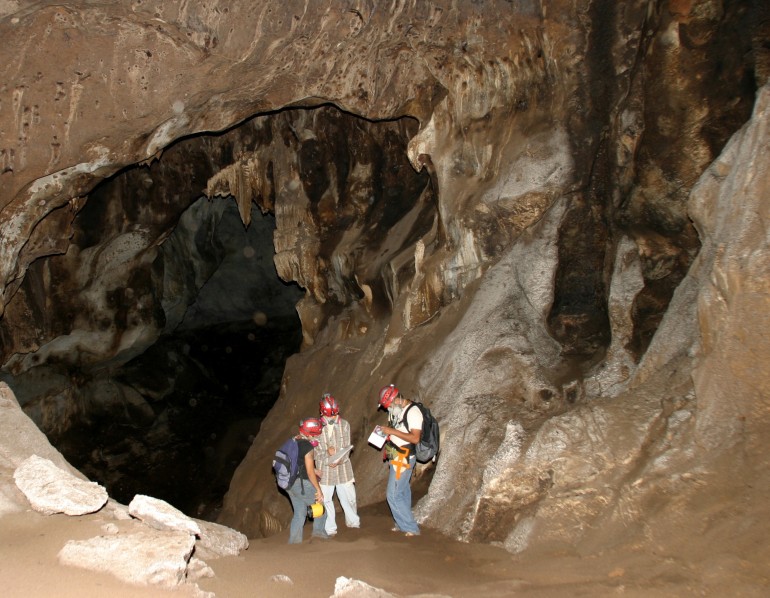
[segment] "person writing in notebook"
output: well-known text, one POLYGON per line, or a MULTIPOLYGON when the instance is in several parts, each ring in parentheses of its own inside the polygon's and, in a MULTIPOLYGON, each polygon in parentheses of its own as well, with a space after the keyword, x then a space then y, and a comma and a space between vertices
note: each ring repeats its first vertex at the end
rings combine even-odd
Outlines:
POLYGON ((355 482, 349 451, 339 460, 339 455, 351 445, 350 423, 339 415, 340 410, 338 401, 329 393, 325 393, 320 400, 320 411, 323 429, 316 452, 316 464, 321 473, 320 487, 323 493, 325 510, 327 514, 325 528, 327 535, 334 536, 337 532, 336 513, 333 499, 335 491, 344 514, 346 526, 350 528, 360 528, 360 520, 357 509, 355 482))
POLYGON ((420 408, 408 409, 413 403, 402 395, 398 388, 392 384, 380 389, 378 407, 388 411, 388 426, 379 426, 380 432, 387 436, 384 452, 388 462, 389 470, 386 498, 396 525, 393 529, 394 532, 403 532, 407 537, 420 535, 420 530, 412 512, 412 500, 410 483, 416 462, 415 445, 419 443, 422 434, 423 418, 420 408))

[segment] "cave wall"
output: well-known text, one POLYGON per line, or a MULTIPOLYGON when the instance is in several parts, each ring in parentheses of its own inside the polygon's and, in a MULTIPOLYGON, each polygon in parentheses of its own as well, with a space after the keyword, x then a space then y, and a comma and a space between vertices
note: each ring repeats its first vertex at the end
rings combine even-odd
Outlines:
MULTIPOLYGON (((204 8, 158 1, 109 8, 84 2, 11 9, 0 21, 3 43, 17 50, 20 61, 0 66, 1 236, 0 261, 5 355, 33 353, 63 332, 52 325, 32 332, 21 320, 54 295, 38 258, 73 250, 73 221, 96 184, 135 163, 146 162, 114 209, 110 230, 126 232, 116 220, 132 211, 157 213, 150 236, 134 234, 136 255, 151 251, 196 194, 175 194, 171 186, 235 198, 243 221, 248 224, 251 201, 276 214, 275 261, 279 274, 307 290, 297 308, 303 325, 303 350, 288 361, 278 402, 232 482, 222 520, 252 535, 264 534, 287 519, 288 505, 268 480, 271 452, 302 416, 313 414, 322 391, 338 395, 358 439, 354 462, 362 505, 381 500, 385 471, 364 440, 375 419, 376 389, 390 381, 429 403, 445 429, 444 455, 435 470, 419 472, 432 483, 417 511, 427 523, 462 539, 502 542, 513 551, 541 542, 590 543, 590 527, 616 523, 642 533, 646 499, 662 486, 635 479, 671 446, 677 457, 655 474, 683 480, 697 467, 699 440, 715 429, 699 411, 716 412, 723 380, 712 366, 689 381, 698 336, 723 315, 683 301, 662 330, 671 299, 704 283, 685 278, 710 225, 689 219, 687 201, 694 184, 751 112, 757 86, 767 79, 767 12, 754 2, 678 1, 502 1, 492 2, 405 2, 387 9, 375 2, 208 3, 204 8), (223 131, 260 112, 328 104, 369 119, 395 119, 373 146, 366 126, 349 123, 332 108, 271 116, 277 123, 231 134, 259 140, 168 144, 194 133, 223 131), (349 139, 352 160, 322 154, 332 140, 349 139), (141 183, 154 169, 164 169, 161 186, 141 183), (365 155, 375 146, 388 161, 365 155), (389 164, 390 173, 369 165, 389 164)), ((163 324, 145 307, 131 337, 147 345, 163 324)), ((767 245, 758 237, 750 243, 762 255, 767 245)), ((729 354, 730 343, 705 343, 729 354)), ((667 492, 687 494, 674 482, 667 492)))

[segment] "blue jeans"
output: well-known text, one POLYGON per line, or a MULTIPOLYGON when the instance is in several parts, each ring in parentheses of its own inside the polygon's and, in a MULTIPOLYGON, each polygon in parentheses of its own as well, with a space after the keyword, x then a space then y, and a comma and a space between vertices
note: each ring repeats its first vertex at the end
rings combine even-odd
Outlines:
MULTIPOLYGON (((315 502, 315 490, 309 481, 298 478, 287 491, 294 511, 290 526, 289 544, 298 544, 302 542, 303 536, 303 529, 307 516, 307 507, 315 502), (304 494, 301 492, 304 484, 304 494)), ((312 535, 318 537, 329 538, 325 531, 326 514, 325 510, 323 516, 313 519, 313 530, 312 535)))
POLYGON ((420 533, 419 527, 413 516, 411 508, 411 491, 410 482, 417 458, 413 455, 408 458, 410 469, 403 469, 399 479, 396 479, 396 470, 393 465, 389 465, 389 475, 387 487, 387 501, 397 527, 400 531, 416 534, 420 533))

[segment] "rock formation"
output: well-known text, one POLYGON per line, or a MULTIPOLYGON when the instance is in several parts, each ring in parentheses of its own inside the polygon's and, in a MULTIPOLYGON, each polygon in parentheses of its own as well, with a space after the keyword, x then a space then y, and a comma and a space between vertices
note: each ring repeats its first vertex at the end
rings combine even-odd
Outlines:
MULTIPOLYGON (((301 326, 301 349, 288 358, 276 400, 233 478, 218 520, 253 537, 274 531, 288 520, 289 506, 268 477, 271 453, 328 390, 339 399, 357 437, 353 460, 361 504, 382 500, 385 470, 365 439, 376 421, 376 390, 389 382, 429 404, 444 430, 442 458, 419 472, 424 495, 416 508, 423 523, 462 540, 501 543, 514 553, 551 545, 588 552, 649 541, 672 551, 692 532, 730 539, 739 553, 767 529, 756 525, 742 544, 724 527, 706 525, 742 495, 759 514, 770 476, 762 448, 767 442, 768 241, 766 219, 770 16, 764 2, 700 0, 563 0, 275 2, 211 2, 203 6, 149 0, 119 7, 77 2, 0 6, 0 37, 17 59, 0 66, 0 331, 2 374, 41 429, 59 438, 86 419, 138 421, 159 436, 174 428, 173 375, 127 374, 147 354, 168 371, 196 371, 189 347, 155 350, 170 333, 243 320, 281 321, 295 303, 301 326), (224 260, 228 252, 210 233, 235 207, 246 230, 259 225, 258 211, 275 216, 274 263, 280 279, 300 285, 267 297, 236 298, 228 282, 261 269, 252 262, 224 260)), ((123 448, 122 458, 149 452, 137 443, 123 448)), ((268 274, 243 285, 257 290, 268 274)), ((231 217, 224 236, 236 238, 231 217)))
POLYGON ((3 493, 3 515, 24 510, 29 506, 45 516, 62 513, 69 516, 92 517, 92 521, 101 521, 104 534, 83 540, 70 540, 58 552, 58 563, 111 574, 121 580, 134 585, 150 585, 168 588, 189 587, 199 596, 209 595, 200 590, 195 581, 215 574, 203 560, 237 555, 248 548, 248 541, 244 534, 215 523, 193 520, 163 501, 138 494, 128 507, 111 500, 101 485, 84 480, 57 454, 45 437, 23 413, 11 390, 4 383, 0 383, 0 396, 5 425, 12 425, 17 435, 3 434, 0 446, 4 458, 0 466, 0 489, 3 493), (57 462, 40 456, 47 453, 57 462), (12 476, 14 487, 6 480, 12 476), (26 442, 15 442, 23 436, 26 442))
POLYGON ((35 510, 45 514, 63 513, 69 515, 82 515, 98 511, 108 502, 108 495, 104 487, 94 482, 85 481, 59 468, 50 460, 32 454, 14 470, 14 480, 17 486, 25 495, 35 510))

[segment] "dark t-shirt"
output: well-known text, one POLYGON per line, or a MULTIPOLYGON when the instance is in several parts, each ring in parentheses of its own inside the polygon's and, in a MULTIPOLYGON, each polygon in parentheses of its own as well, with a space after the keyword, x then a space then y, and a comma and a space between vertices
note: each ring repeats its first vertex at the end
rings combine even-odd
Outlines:
POLYGON ((297 438, 298 443, 299 479, 308 480, 308 474, 305 465, 305 455, 309 452, 313 451, 313 446, 307 439, 297 438))

